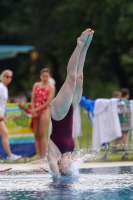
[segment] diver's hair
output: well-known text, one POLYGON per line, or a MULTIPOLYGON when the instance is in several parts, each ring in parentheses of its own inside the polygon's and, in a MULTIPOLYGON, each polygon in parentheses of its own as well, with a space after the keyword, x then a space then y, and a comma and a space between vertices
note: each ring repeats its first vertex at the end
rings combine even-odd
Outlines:
POLYGON ((63 176, 72 176, 72 172, 70 171, 65 172, 60 169, 59 168, 60 175, 63 176))
POLYGON ((1 73, 0 77, 0 81, 2 81, 3 77, 7 74, 5 73, 12 73, 13 75, 13 71, 12 71, 8 69, 6 70, 5 70, 1 73))
POLYGON ((45 72, 46 72, 50 74, 51 74, 50 71, 50 69, 48 68, 44 68, 40 71, 40 75, 45 72))

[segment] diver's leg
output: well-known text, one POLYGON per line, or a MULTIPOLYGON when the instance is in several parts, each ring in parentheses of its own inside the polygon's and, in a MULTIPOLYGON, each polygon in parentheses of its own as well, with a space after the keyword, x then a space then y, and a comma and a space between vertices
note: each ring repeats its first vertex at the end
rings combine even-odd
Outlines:
POLYGON ((73 99, 72 103, 75 110, 78 105, 82 95, 83 78, 83 69, 86 56, 87 52, 87 51, 92 40, 93 35, 94 31, 92 29, 89 34, 89 36, 81 52, 78 65, 77 72, 77 77, 75 90, 73 95, 73 99))
POLYGON ((84 31, 78 39, 77 41, 77 45, 68 63, 67 72, 67 76, 65 82, 54 100, 53 101, 51 107, 51 117, 56 120, 60 120, 64 118, 68 111, 72 102, 73 98, 73 94, 75 90, 76 85, 77 73, 77 69, 80 55, 83 48, 85 44, 89 34, 90 30, 88 29, 85 31, 84 31))

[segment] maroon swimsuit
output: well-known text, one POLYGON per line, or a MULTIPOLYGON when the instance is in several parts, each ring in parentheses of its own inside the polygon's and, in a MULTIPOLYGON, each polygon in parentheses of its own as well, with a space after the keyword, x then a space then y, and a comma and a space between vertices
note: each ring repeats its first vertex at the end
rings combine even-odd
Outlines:
POLYGON ((61 154, 63 154, 67 152, 72 152, 74 149, 74 142, 72 136, 73 117, 73 106, 71 105, 69 110, 67 114, 62 120, 58 121, 55 120, 51 118, 52 122, 52 133, 50 137, 51 139, 55 144, 58 148, 60 150, 61 154))

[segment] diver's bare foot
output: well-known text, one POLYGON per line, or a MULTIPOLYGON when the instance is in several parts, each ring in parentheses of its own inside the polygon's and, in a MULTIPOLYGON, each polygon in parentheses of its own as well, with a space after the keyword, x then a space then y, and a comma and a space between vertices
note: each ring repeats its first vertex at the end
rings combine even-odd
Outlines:
POLYGON ((90 44, 92 40, 94 32, 94 30, 91 30, 89 33, 88 39, 86 41, 85 45, 88 47, 90 44))
POLYGON ((92 29, 87 29, 83 32, 82 32, 81 36, 77 39, 77 44, 81 46, 82 48, 86 42, 86 39, 87 41, 89 34, 90 36, 91 30, 92 29))

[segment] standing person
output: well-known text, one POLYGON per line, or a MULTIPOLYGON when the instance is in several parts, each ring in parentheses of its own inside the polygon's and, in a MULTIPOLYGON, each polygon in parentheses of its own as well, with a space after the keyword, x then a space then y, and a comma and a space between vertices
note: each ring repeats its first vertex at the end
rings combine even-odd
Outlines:
POLYGON ((77 45, 68 63, 67 70, 67 76, 65 81, 62 87, 53 101, 51 105, 51 109, 52 133, 51 132, 48 148, 48 160, 52 174, 58 179, 59 179, 64 175, 69 175, 71 172, 71 160, 70 155, 71 153, 74 149, 74 142, 72 136, 73 116, 73 112, 76 108, 78 105, 81 98, 82 93, 83 77, 83 68, 87 51, 93 36, 94 31, 90 29, 86 29, 77 40, 77 45))
MULTIPOLYGON (((122 95, 122 92, 120 91, 114 91, 112 97, 113 98, 118 99, 118 103, 120 98, 121 100, 122 95)), ((120 142, 122 137, 118 137, 120 138, 116 138, 115 142, 114 140, 113 150, 116 151, 118 147, 118 145, 120 142)))
POLYGON ((122 133, 122 137, 123 149, 124 151, 127 143, 127 142, 129 130, 131 129, 130 121, 131 123, 130 108, 130 102, 129 104, 130 93, 129 89, 125 88, 123 88, 121 89, 122 97, 119 101, 124 102, 126 111, 124 114, 122 113, 119 114, 119 117, 121 125, 122 133))
POLYGON ((50 74, 50 70, 47 68, 43 68, 40 73, 40 77, 41 81, 34 84, 32 92, 32 96, 31 100, 32 110, 31 109, 32 118, 35 118, 35 128, 34 132, 35 140, 35 146, 38 159, 41 159, 45 157, 47 144, 46 139, 46 133, 49 121, 50 115, 50 109, 49 109, 51 101, 53 100, 55 92, 55 87, 51 84, 49 82, 50 74))
POLYGON ((2 72, 0 78, 1 82, 0 83, 0 135, 2 138, 2 145, 7 155, 7 160, 12 161, 10 162, 15 161, 21 158, 21 156, 13 154, 10 149, 10 146, 8 140, 8 131, 6 127, 5 118, 6 105, 8 98, 8 91, 7 86, 11 83, 13 74, 14 73, 10 70, 6 70, 2 72))

